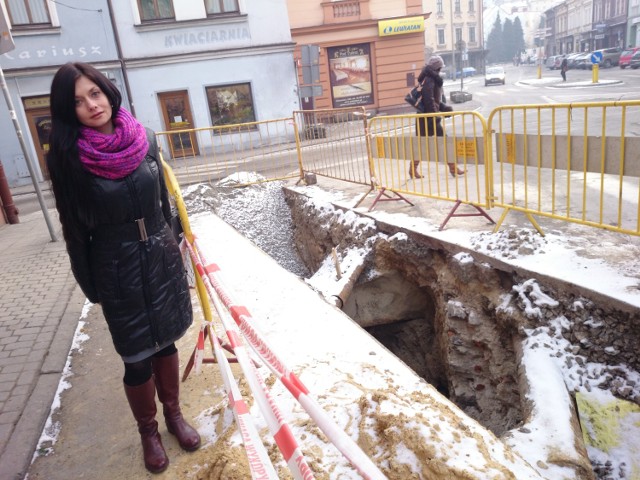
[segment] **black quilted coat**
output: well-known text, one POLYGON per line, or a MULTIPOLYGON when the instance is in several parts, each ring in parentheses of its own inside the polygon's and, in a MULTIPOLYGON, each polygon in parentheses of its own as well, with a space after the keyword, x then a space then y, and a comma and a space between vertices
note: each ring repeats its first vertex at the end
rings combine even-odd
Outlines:
POLYGON ((148 135, 150 142, 149 153, 134 172, 122 179, 114 181, 89 174, 89 192, 95 203, 97 227, 83 230, 86 234, 82 240, 66 241, 74 275, 86 296, 92 302, 101 304, 117 352, 123 356, 131 356, 152 347, 156 349, 180 338, 192 322, 192 310, 186 275, 178 245, 168 225, 171 212, 168 195, 157 155, 157 146, 153 135, 148 135), (144 227, 134 220, 144 218, 144 227))

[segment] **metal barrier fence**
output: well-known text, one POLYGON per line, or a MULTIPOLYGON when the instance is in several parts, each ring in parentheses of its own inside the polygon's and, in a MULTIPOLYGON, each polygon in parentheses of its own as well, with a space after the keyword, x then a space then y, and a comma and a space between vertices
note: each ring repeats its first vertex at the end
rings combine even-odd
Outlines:
POLYGON ((369 129, 371 142, 372 165, 376 186, 384 190, 464 203, 479 207, 489 207, 491 163, 485 161, 486 122, 482 116, 474 112, 453 112, 440 114, 420 114, 376 117, 370 121, 369 129), (429 128, 434 132, 440 129, 436 124, 441 122, 442 136, 427 136, 429 128))
POLYGON ((317 175, 364 185, 371 185, 371 174, 370 157, 367 147, 366 137, 367 117, 365 108, 352 108, 300 111, 294 112, 294 118, 299 136, 299 145, 303 172, 313 173, 317 175))
POLYGON ((640 235, 640 132, 640 101, 619 102, 598 102, 563 104, 506 106, 495 109, 489 116, 488 124, 491 135, 487 137, 489 150, 495 154, 495 198, 494 205, 505 209, 496 231, 510 210, 522 211, 542 234, 533 214, 629 234, 640 235))
POLYGON ((296 127, 292 118, 278 119, 240 124, 157 132, 158 144, 166 161, 183 186, 205 182, 212 183, 233 174, 241 172, 261 172, 259 177, 239 178, 240 184, 247 184, 298 177, 302 175, 298 151, 296 127))
POLYGON ((290 178, 303 178, 305 172, 379 189, 380 193, 408 194, 455 202, 453 212, 462 203, 471 205, 491 220, 481 209, 495 206, 505 208, 496 230, 511 210, 523 212, 539 232, 543 233, 533 215, 537 215, 640 236, 640 130, 637 120, 640 116, 640 101, 505 106, 496 108, 486 121, 479 113, 462 111, 443 114, 383 116, 368 121, 365 108, 297 111, 289 118, 235 125, 157 132, 163 156, 183 185, 215 181, 240 172, 259 172, 259 176, 237 178, 238 185, 290 178), (416 122, 434 122, 440 116, 443 136, 416 136, 416 122))

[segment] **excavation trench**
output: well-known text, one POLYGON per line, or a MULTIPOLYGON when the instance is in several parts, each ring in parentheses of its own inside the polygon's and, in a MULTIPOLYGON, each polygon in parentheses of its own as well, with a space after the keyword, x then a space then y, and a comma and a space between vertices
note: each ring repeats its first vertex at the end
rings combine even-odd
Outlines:
MULTIPOLYGON (((633 380, 616 371, 616 365, 624 364, 637 372, 640 368, 640 360, 636 353, 640 332, 637 311, 551 278, 533 279, 530 273, 475 252, 460 251, 459 247, 348 211, 328 203, 317 203, 296 189, 283 188, 276 184, 262 184, 252 190, 202 186, 192 189, 193 197, 206 200, 196 208, 191 204, 190 211, 214 209, 216 213, 251 239, 284 267, 314 285, 314 278, 331 257, 349 273, 349 252, 359 248, 366 251, 356 277, 348 289, 321 292, 331 301, 340 296, 339 304, 344 312, 417 373, 470 416, 499 436, 522 425, 530 415, 532 408, 527 399, 528 387, 521 366, 522 340, 532 332, 556 318, 567 318, 569 325, 562 333, 567 342, 567 362, 594 362, 611 366, 612 373, 595 386, 610 390, 619 398, 640 403, 633 380), (545 297, 555 301, 537 303, 535 316, 531 314, 531 301, 545 297)), ((506 232, 503 241, 510 242, 514 251, 525 249, 531 232, 506 232)), ((586 374, 582 384, 597 381, 586 374)), ((591 478, 592 471, 576 478, 591 478)), ((597 478, 610 478, 606 472, 597 478)))

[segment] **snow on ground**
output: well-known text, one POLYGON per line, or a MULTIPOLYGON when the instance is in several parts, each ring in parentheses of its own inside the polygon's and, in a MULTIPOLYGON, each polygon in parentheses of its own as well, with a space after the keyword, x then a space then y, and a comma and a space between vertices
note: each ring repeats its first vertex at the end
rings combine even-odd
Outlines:
MULTIPOLYGON (((529 460, 547 478, 562 478, 568 473, 560 467, 545 465, 541 467, 534 462, 545 455, 538 450, 543 445, 549 446, 549 431, 553 430, 555 437, 551 443, 562 449, 572 434, 566 414, 571 399, 566 390, 586 394, 597 392, 600 399, 607 403, 615 400, 614 394, 597 386, 609 384, 612 377, 619 377, 625 385, 633 385, 634 392, 631 397, 640 398, 640 376, 623 365, 613 366, 589 363, 585 359, 571 353, 570 345, 560 334, 569 327, 566 317, 559 317, 548 323, 527 331, 527 338, 523 344, 525 368, 530 376, 541 379, 535 385, 548 385, 547 388, 533 388, 529 395, 535 405, 558 404, 567 408, 534 410, 531 423, 509 435, 507 443, 529 460)), ((638 263, 632 264, 625 263, 622 268, 615 268, 597 259, 576 255, 566 246, 573 241, 560 231, 551 231, 544 238, 532 229, 504 228, 496 234, 488 232, 469 232, 450 227, 444 231, 420 218, 374 210, 369 216, 457 244, 463 248, 481 252, 541 274, 553 276, 624 301, 632 305, 640 306, 639 271, 638 263)), ((608 468, 599 478, 618 478, 617 474, 634 479, 632 455, 640 451, 637 445, 630 442, 626 446, 618 445, 611 454, 589 447, 590 457, 608 468)), ((315 187, 306 187, 305 192, 320 210, 332 208, 330 203, 354 205, 353 199, 315 187)), ((533 280, 514 289, 533 290, 531 309, 533 313, 556 301, 541 292, 533 280)), ((328 261, 320 268, 332 273, 317 272, 309 281, 315 288, 324 293, 335 286, 324 286, 321 282, 334 272, 334 266, 328 261)), ((244 214, 255 222, 260 216, 260 206, 267 202, 253 198, 253 202, 243 202, 244 214)), ((626 417, 621 428, 640 438, 640 427, 635 416, 631 415, 626 417)), ((368 221, 347 211, 342 221, 352 223, 354 229, 369 228, 368 221)), ((348 251, 349 263, 355 265, 359 263, 357 257, 369 254, 366 247, 348 251)), ((474 261, 467 253, 461 253, 468 261, 474 261)), ((276 189, 262 194, 278 193, 276 189)))
POLYGON ((53 414, 61 407, 61 395, 66 389, 71 388, 71 384, 67 381, 69 377, 73 375, 71 364, 72 356, 75 351, 82 352, 82 344, 87 341, 89 337, 82 331, 85 323, 82 319, 86 318, 90 309, 93 304, 86 300, 82 310, 69 353, 50 410, 50 412, 35 450, 32 461, 38 456, 47 455, 53 451, 53 447, 56 443, 61 426, 57 423, 53 421, 53 414))

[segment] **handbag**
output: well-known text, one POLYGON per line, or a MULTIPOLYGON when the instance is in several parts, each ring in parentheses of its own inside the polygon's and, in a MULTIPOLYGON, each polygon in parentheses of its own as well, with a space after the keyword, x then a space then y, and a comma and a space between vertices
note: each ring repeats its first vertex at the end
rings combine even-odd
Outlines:
MULTIPOLYGON (((448 113, 453 112, 453 107, 443 102, 440 102, 439 107, 439 111, 442 113, 448 113)), ((446 117, 452 116, 450 115, 443 115, 446 117)))
POLYGON ((420 113, 424 113, 424 108, 422 102, 422 85, 418 85, 410 90, 410 92, 405 96, 404 100, 417 110, 420 113))
POLYGON ((178 210, 173 206, 171 210, 171 215, 169 225, 175 238, 177 243, 180 244, 181 240, 182 240, 181 235, 183 233, 183 229, 179 215, 178 210))

